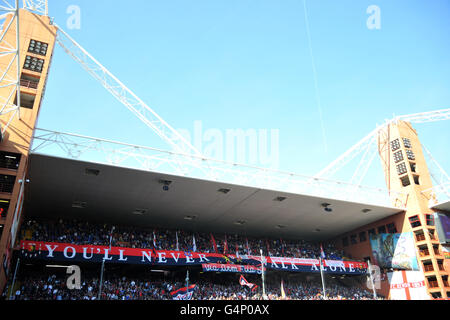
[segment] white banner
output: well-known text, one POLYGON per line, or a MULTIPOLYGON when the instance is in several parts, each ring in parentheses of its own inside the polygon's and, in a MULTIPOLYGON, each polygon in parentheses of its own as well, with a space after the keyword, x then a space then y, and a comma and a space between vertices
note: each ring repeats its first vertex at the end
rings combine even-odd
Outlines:
POLYGON ((421 271, 395 271, 387 274, 390 286, 390 300, 430 300, 430 296, 428 294, 424 276, 421 271))

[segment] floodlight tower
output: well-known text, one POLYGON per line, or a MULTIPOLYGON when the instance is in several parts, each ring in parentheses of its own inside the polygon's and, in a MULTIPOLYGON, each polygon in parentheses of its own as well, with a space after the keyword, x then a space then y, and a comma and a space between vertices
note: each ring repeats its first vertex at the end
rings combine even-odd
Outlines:
POLYGON ((57 29, 51 25, 49 17, 45 15, 47 11, 46 1, 22 1, 24 7, 20 8, 19 0, 0 0, 0 120, 1 129, 0 154, 0 270, 0 293, 3 292, 8 274, 11 270, 10 262, 21 218, 24 190, 27 179, 27 170, 30 147, 45 88, 50 67, 56 38, 57 29))
POLYGON ((434 212, 429 206, 430 201, 434 198, 432 180, 425 158, 423 148, 416 131, 412 126, 410 122, 399 119, 395 119, 378 132, 378 148, 387 186, 390 191, 403 192, 407 194, 406 210, 403 221, 402 232, 413 232, 417 256, 420 267, 424 274, 426 284, 429 295, 433 297, 448 298, 448 273, 444 267, 444 258, 434 222, 434 212))
MULTIPOLYGON (((450 198, 450 191, 444 187, 450 183, 449 175, 431 157, 431 161, 437 166, 443 179, 439 180, 431 173, 425 158, 425 153, 430 156, 429 152, 421 143, 417 132, 411 124, 450 120, 450 109, 442 109, 433 111, 395 117, 387 121, 378 127, 316 175, 316 177, 328 176, 333 174, 359 156, 364 154, 354 175, 363 180, 359 168, 364 167, 363 173, 367 172, 368 165, 366 154, 373 149, 379 154, 388 191, 394 194, 402 194, 401 207, 395 197, 390 197, 393 205, 404 211, 396 215, 347 232, 334 239, 339 246, 354 257, 365 259, 369 257, 373 259, 372 249, 369 241, 365 240, 366 231, 370 234, 386 233, 386 226, 391 225, 390 233, 400 233, 413 232, 414 238, 416 255, 430 296, 437 298, 449 298, 448 272, 445 268, 445 258, 442 244, 445 240, 440 241, 434 219, 435 211, 431 206, 438 203, 437 191, 443 191, 450 198), (349 235, 352 240, 350 245, 347 241, 349 235), (356 240, 359 234, 359 242, 356 240)), ((386 296, 390 295, 390 287, 386 280, 381 283, 380 293, 386 296)))

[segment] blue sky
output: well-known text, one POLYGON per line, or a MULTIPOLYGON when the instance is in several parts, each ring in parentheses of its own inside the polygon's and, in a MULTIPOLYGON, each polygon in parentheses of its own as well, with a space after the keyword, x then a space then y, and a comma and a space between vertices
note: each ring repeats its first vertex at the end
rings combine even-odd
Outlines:
MULTIPOLYGON (((307 0, 308 17, 322 116, 319 111, 305 17, 303 0, 169 0, 165 1, 145 0, 118 1, 114 0, 50 0, 50 14, 56 22, 173 127, 193 130, 194 121, 201 120, 204 128, 231 129, 279 129, 279 169, 307 175, 314 175, 380 124, 392 116, 450 108, 450 2, 446 0, 423 1, 349 0, 307 0), (371 4, 381 9, 381 30, 368 30, 366 22, 370 15, 365 12, 371 4), (78 5, 81 11, 81 29, 68 29, 66 23, 71 16, 66 9, 71 5, 78 5)), ((38 127, 165 149, 170 148, 115 99, 58 47, 55 53, 39 120, 38 127)), ((415 125, 423 142, 446 171, 450 171, 450 121, 415 125)), ((371 177, 381 177, 380 167, 376 158, 373 171, 364 185, 379 185, 371 177)), ((351 177, 350 170, 343 175, 351 177)))

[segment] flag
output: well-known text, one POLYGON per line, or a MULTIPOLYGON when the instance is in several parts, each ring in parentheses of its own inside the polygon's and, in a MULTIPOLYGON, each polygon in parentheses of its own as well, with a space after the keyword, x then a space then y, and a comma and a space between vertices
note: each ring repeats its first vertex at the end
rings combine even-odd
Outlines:
POLYGON ((179 244, 178 237, 178 233, 176 230, 176 250, 179 251, 179 244))
POLYGON ((282 279, 281 281, 281 296, 284 300, 286 297, 285 291, 284 288, 284 283, 282 279))
POLYGON ((214 238, 211 232, 210 236, 211 234, 211 240, 213 247, 215 253, 218 253, 218 251, 216 243, 214 238))
POLYGON ((222 256, 226 262, 226 264, 234 264, 230 259, 228 256, 224 255, 222 256))
POLYGON ((171 295, 173 300, 191 300, 196 286, 195 284, 188 287, 186 287, 170 292, 170 296, 171 295))
POLYGON ((249 247, 248 240, 246 237, 247 252, 248 255, 251 255, 251 251, 249 247))
POLYGON ((239 249, 237 243, 236 244, 236 258, 237 262, 241 262, 241 258, 239 254, 239 249))
POLYGON ((243 286, 248 286, 252 291, 256 290, 256 289, 258 286, 256 284, 250 283, 242 276, 244 275, 241 275, 239 281, 240 285, 243 286))
POLYGON ((156 242, 156 238, 154 230, 153 233, 153 246, 155 250, 157 247, 156 242))
POLYGON ((110 233, 109 246, 109 248, 110 252, 112 248, 112 244, 113 232, 115 228, 114 226, 113 226, 110 233))
POLYGON ((197 250, 195 238, 195 235, 193 235, 193 252, 196 252, 197 250))
POLYGON ((227 254, 228 253, 228 249, 227 240, 226 233, 225 235, 224 246, 224 250, 223 254, 227 254))
POLYGON ((320 257, 323 259, 327 258, 326 257, 325 253, 323 249, 322 244, 320 244, 320 257))

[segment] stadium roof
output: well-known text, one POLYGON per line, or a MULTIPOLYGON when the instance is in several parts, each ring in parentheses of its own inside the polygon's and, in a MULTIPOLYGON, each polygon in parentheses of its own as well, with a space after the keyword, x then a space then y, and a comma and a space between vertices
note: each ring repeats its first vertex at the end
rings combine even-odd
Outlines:
POLYGON ((445 211, 450 212, 450 200, 446 201, 445 201, 432 206, 430 207, 433 209, 441 211, 445 211))
POLYGON ((24 207, 27 216, 32 216, 85 219, 116 224, 126 224, 190 230, 205 232, 246 234, 250 236, 268 236, 288 238, 301 238, 307 240, 326 240, 359 227, 401 212, 401 209, 314 197, 305 195, 288 193, 164 174, 38 154, 30 154, 29 177, 30 182, 27 186, 24 207), (171 181, 168 191, 164 191, 162 180, 171 181), (324 211, 324 203, 330 204, 331 212, 324 211))

